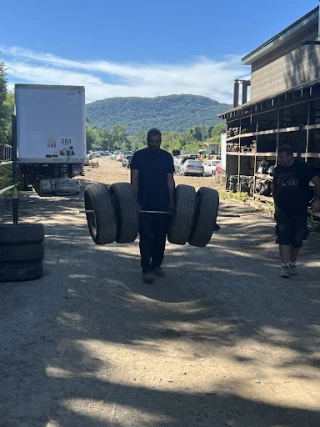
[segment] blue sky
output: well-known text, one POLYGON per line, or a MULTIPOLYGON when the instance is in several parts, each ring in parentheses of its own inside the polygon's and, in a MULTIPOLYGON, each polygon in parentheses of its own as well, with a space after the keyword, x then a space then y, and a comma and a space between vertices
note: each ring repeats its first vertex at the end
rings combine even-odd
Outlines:
POLYGON ((51 1, 27 0, 15 0, 1 5, 0 50, 1 59, 6 63, 10 89, 14 83, 71 84, 86 86, 87 101, 116 96, 156 96, 174 93, 190 93, 208 96, 221 102, 231 102, 234 78, 248 77, 251 69, 242 65, 241 58, 319 4, 318 0, 272 0, 261 2, 257 0, 230 1, 198 0, 163 0, 159 1, 133 0, 89 0, 57 0, 51 1))

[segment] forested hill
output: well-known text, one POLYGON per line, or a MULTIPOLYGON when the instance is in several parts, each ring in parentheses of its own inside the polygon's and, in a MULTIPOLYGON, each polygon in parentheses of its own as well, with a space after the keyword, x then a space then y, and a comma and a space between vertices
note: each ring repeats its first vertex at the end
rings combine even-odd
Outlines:
POLYGON ((182 132, 204 122, 207 125, 215 125, 221 122, 217 115, 231 108, 231 105, 218 103, 218 102, 207 97, 194 95, 172 95, 153 98, 123 97, 125 98, 109 98, 93 102, 86 105, 86 113, 89 119, 91 126, 95 126, 109 130, 114 124, 120 124, 126 127, 128 135, 133 135, 140 129, 146 130, 152 127, 157 127, 163 132, 177 131, 182 132))

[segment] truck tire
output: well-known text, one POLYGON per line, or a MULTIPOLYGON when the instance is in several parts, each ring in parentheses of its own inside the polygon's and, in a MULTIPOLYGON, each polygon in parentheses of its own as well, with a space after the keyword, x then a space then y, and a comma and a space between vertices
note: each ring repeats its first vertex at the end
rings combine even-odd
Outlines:
POLYGON ((109 190, 109 186, 101 183, 94 183, 96 184, 91 184, 86 187, 84 192, 85 210, 93 210, 93 213, 86 213, 88 228, 93 241, 98 245, 113 243, 116 237, 117 229, 116 215, 113 201, 109 190))
POLYGON ((29 243, 17 245, 0 245, 0 263, 6 262, 10 263, 11 262, 38 261, 43 259, 45 255, 45 251, 43 241, 38 243, 29 243))
POLYGON ((209 242, 214 231, 219 230, 216 222, 218 213, 219 205, 219 193, 214 189, 202 187, 197 191, 197 204, 195 216, 194 225, 192 230, 191 235, 188 241, 189 244, 198 247, 205 247, 209 242))
POLYGON ((138 232, 139 222, 138 209, 137 211, 138 204, 134 192, 132 185, 128 183, 116 183, 111 185, 110 190, 113 195, 115 203, 116 210, 117 226, 117 230, 116 243, 130 243, 135 241, 138 232))
POLYGON ((168 235, 168 242, 175 244, 182 245, 186 244, 189 238, 192 229, 194 217, 196 206, 196 193, 194 187, 186 185, 178 185, 175 190, 175 209, 173 217, 171 218, 168 235))
POLYGON ((41 278, 43 274, 43 261, 39 260, 37 261, 30 261, 6 263, 0 263, 0 282, 13 282, 22 281, 35 280, 41 278))
POLYGON ((25 224, 0 224, 0 245, 16 245, 30 243, 36 243, 44 241, 44 228, 43 224, 25 224))

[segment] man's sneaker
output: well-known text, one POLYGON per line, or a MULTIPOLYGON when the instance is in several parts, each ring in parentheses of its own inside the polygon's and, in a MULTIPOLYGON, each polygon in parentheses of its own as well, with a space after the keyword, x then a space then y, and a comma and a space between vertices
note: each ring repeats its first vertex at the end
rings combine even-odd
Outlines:
POLYGON ((290 276, 289 266, 287 265, 283 265, 281 271, 281 277, 284 278, 289 278, 290 276))
POLYGON ((165 277, 165 271, 160 267, 154 266, 153 265, 152 270, 155 276, 160 277, 165 277))
POLYGON ((297 275, 297 269, 295 264, 291 264, 290 262, 289 267, 289 271, 290 275, 297 275))
POLYGON ((143 282, 149 284, 153 283, 154 279, 154 276, 151 270, 147 270, 143 272, 143 282))

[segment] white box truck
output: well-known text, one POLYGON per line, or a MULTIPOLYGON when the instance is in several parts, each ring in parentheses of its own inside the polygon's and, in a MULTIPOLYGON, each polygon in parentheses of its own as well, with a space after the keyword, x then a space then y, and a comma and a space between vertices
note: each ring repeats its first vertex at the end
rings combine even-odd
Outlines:
POLYGON ((84 162, 86 154, 86 125, 85 102, 85 90, 82 86, 44 85, 22 84, 15 84, 15 107, 17 128, 17 160, 23 174, 25 187, 29 183, 33 184, 41 179, 68 177, 71 178, 74 174, 74 170, 79 168, 84 162))

